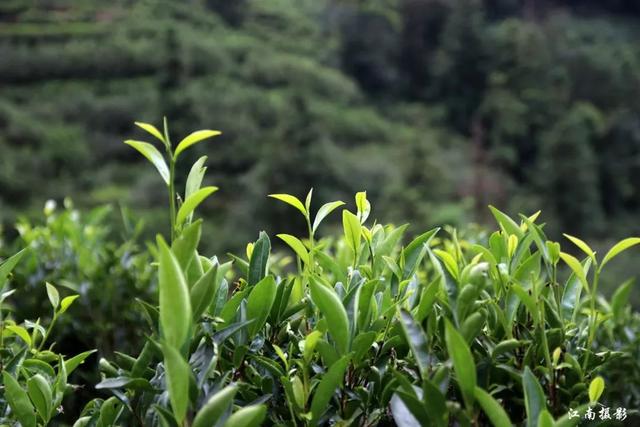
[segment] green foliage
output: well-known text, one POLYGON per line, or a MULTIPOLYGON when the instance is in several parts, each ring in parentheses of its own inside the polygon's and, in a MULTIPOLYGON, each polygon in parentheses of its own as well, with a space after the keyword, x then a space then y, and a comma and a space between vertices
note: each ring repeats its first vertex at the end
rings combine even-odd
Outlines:
MULTIPOLYGON (((371 207, 363 192, 355 197, 356 214, 346 213, 343 234, 316 239, 310 216, 311 191, 303 202, 290 196, 276 198, 293 205, 307 220, 309 235, 294 239, 305 259, 302 263, 272 251, 266 232, 247 248, 246 255, 231 255, 233 265, 200 255, 201 220, 173 229, 171 245, 161 237, 150 248, 157 262, 152 264, 159 281, 159 306, 152 302, 140 305, 149 320, 144 328, 145 339, 136 350, 103 358, 99 363, 102 379, 95 388, 113 397, 92 399, 84 408, 76 425, 256 426, 261 425, 374 425, 394 423, 398 425, 565 425, 567 411, 600 401, 614 403, 622 380, 632 389, 619 403, 632 407, 640 401, 640 374, 635 359, 639 315, 622 309, 629 285, 623 285, 614 305, 598 294, 598 281, 604 265, 613 263, 614 256, 633 247, 636 240, 623 240, 602 258, 583 241, 570 235, 568 239, 588 254, 585 262, 563 252, 559 244, 548 240, 535 215, 515 220, 493 208, 500 229, 485 238, 460 235, 452 229, 427 231, 403 246, 404 227, 367 223, 371 207), (585 291, 571 297, 559 293, 576 281, 585 291), (572 274, 564 280, 561 259, 568 263, 572 274), (616 332, 623 327, 630 328, 622 343, 616 332)), ((43 349, 58 317, 68 308, 56 287, 46 285, 53 313, 52 322, 46 330, 37 323, 3 321, 3 338, 24 368, 15 370, 15 356, 3 360, 8 420, 19 420, 23 425, 46 424, 65 394, 59 393, 67 375, 91 352, 67 359, 43 349), (29 354, 42 354, 45 359, 32 363, 29 354)), ((3 265, 17 268, 21 253, 3 265)), ((176 225, 177 210, 171 210, 172 224, 176 225)), ((170 172, 169 189, 177 178, 170 172)), ((0 266, 5 277, 11 268, 0 266)))

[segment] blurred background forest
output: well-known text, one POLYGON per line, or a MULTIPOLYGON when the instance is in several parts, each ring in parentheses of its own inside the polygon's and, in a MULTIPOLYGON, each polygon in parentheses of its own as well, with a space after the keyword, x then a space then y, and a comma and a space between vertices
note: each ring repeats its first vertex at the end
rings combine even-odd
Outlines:
POLYGON ((237 250, 264 228, 271 234, 305 225, 289 223, 288 207, 266 198, 267 193, 284 192, 302 196, 313 186, 316 204, 335 199, 350 201, 354 192, 366 189, 381 222, 411 222, 415 231, 431 225, 489 221, 487 203, 514 214, 542 209, 549 233, 559 239, 559 230, 597 241, 638 233, 637 219, 640 211, 640 5, 636 0, 261 0, 139 0, 1 0, 0 11, 0 216, 10 238, 18 215, 41 217, 45 200, 72 197, 77 207, 119 203, 146 220, 149 233, 166 230, 165 190, 156 174, 122 139, 148 139, 133 123, 134 119, 159 124, 167 115, 174 140, 200 127, 218 129, 225 134, 189 153, 193 160, 204 154, 209 156, 208 183, 222 188, 200 213, 211 219, 204 240, 211 250, 237 250))

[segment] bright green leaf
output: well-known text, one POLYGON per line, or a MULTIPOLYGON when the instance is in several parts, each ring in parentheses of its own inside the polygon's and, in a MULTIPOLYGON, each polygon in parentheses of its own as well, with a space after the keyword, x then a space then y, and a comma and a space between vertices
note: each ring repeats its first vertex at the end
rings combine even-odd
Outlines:
POLYGON ((601 376, 597 376, 591 381, 588 389, 588 393, 590 402, 594 403, 598 401, 604 390, 605 384, 604 380, 601 376))
POLYGON ((185 418, 189 403, 189 382, 192 374, 190 366, 177 349, 165 342, 162 348, 164 356, 164 362, 166 374, 166 380, 173 413, 180 426, 185 418))
POLYGON ((445 327, 445 339, 448 353, 453 362, 454 370, 456 374, 456 380, 461 391, 467 407, 472 407, 474 401, 475 389, 477 381, 476 376, 476 366, 470 350, 465 340, 459 332, 458 332, 450 321, 446 320, 445 327))
POLYGON ((186 219, 194 212, 198 205, 204 201, 205 199, 218 190, 218 187, 210 186, 202 188, 187 198, 182 205, 181 205, 176 217, 176 223, 178 226, 185 222, 186 219))
POLYGON ((177 159, 178 157, 183 151, 191 146, 204 140, 221 134, 221 132, 216 130, 200 130, 192 133, 186 137, 178 144, 174 154, 174 159, 177 159))
POLYGON ((332 211, 341 206, 345 204, 344 202, 340 201, 330 202, 325 204, 321 206, 317 213, 313 224, 312 231, 315 233, 320 224, 332 211))
POLYGON ((243 408, 231 415, 225 423, 223 427, 258 427, 262 424, 266 415, 266 405, 251 405, 243 408))
POLYGON ((192 427, 214 427, 225 413, 231 406, 233 402, 233 399, 239 387, 231 385, 224 388, 213 395, 209 399, 198 412, 192 424, 192 427))
POLYGON ((138 151, 154 165, 160 174, 165 183, 169 185, 170 174, 169 169, 161 153, 152 145, 148 143, 140 141, 128 140, 124 143, 134 148, 138 151))
POLYGON ((342 356, 348 352, 350 344, 350 334, 348 318, 346 311, 341 301, 333 289, 323 285, 316 278, 310 278, 309 285, 313 302, 324 316, 326 318, 328 329, 336 345, 338 351, 342 356))
POLYGON ((177 260, 163 239, 158 235, 159 257, 159 290, 160 320, 163 337, 170 346, 180 349, 187 339, 191 325, 192 317, 192 312, 188 287, 183 273, 177 260))
POLYGON ((268 197, 274 198, 284 202, 296 208, 306 217, 308 216, 307 210, 299 199, 294 196, 287 194, 270 194, 268 197))
POLYGON ((5 392, 5 398, 16 418, 23 427, 36 427, 36 417, 34 409, 26 391, 21 387, 17 380, 6 371, 2 371, 5 392))
POLYGON ((607 253, 603 259, 599 269, 602 269, 606 263, 619 254, 624 251, 640 243, 640 238, 635 237, 633 238, 628 238, 621 241, 614 245, 607 253))
POLYGON ((299 239, 294 236, 286 234, 278 234, 277 237, 281 239, 291 247, 298 256, 305 264, 309 264, 309 255, 307 250, 304 245, 299 239))
POLYGON ((475 387, 474 392, 475 398, 478 402, 487 416, 491 421, 494 427, 511 427, 513 424, 506 413, 501 404, 496 401, 491 395, 479 387, 475 387))

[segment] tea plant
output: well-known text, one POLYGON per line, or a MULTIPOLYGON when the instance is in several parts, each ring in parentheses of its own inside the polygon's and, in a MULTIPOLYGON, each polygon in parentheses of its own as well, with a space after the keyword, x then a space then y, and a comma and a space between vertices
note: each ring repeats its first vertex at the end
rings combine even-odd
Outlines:
MULTIPOLYGON (((618 254, 640 243, 638 238, 624 239, 600 257, 581 239, 568 235, 566 248, 548 239, 536 214, 514 220, 492 206, 499 230, 487 235, 459 235, 455 229, 431 229, 404 243, 407 226, 382 225, 370 220, 372 208, 364 191, 356 194, 353 210, 341 201, 328 202, 314 211, 312 190, 303 200, 288 194, 274 194, 270 197, 291 206, 294 213, 302 215, 307 226, 307 235, 276 234, 287 256, 274 256, 270 237, 263 232, 240 254, 232 254, 229 261, 199 254, 203 220, 193 218, 196 207, 218 188, 203 186, 206 158, 200 158, 190 170, 184 191, 176 189, 176 164, 185 149, 219 133, 211 130, 198 131, 172 145, 166 123, 163 133, 150 124, 138 124, 163 146, 165 154, 148 142, 126 141, 154 164, 169 192, 169 239, 159 236, 150 249, 156 261, 159 303, 143 303, 145 343, 133 354, 123 352, 99 361, 102 378, 95 388, 107 396, 89 401, 75 426, 133 425, 182 427, 275 425, 280 426, 352 425, 447 426, 574 426, 584 418, 571 415, 603 406, 628 408, 625 417, 637 416, 639 372, 637 361, 639 316, 626 308, 632 284, 624 282, 609 302, 597 292, 601 272, 618 254), (342 234, 319 238, 318 230, 326 218, 341 208, 342 234)), ((21 412, 12 405, 8 416, 21 412)))
POLYGON ((40 319, 18 323, 7 316, 6 304, 16 297, 15 290, 8 290, 6 286, 8 276, 25 254, 23 250, 0 264, 0 371, 2 371, 2 387, 0 391, 0 424, 13 426, 32 427, 46 425, 64 409, 62 403, 66 393, 74 387, 68 383, 68 376, 95 351, 87 351, 71 357, 67 357, 54 351, 54 345, 49 339, 56 322, 79 296, 74 294, 61 299, 57 288, 47 282, 46 287, 52 310, 52 319, 48 325, 40 323, 40 319))

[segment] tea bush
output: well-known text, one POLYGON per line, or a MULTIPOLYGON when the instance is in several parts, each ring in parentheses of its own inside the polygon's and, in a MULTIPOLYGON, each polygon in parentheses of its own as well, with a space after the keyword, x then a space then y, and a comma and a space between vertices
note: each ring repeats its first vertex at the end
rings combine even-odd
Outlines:
MULTIPOLYGON (((160 149, 148 142, 126 141, 156 167, 169 195, 170 234, 149 247, 156 261, 159 299, 141 305, 146 321, 138 326, 147 338, 136 351, 118 353, 99 362, 102 379, 95 387, 97 395, 83 410, 75 426, 301 426, 329 425, 470 426, 573 426, 581 422, 588 410, 612 407, 610 425, 633 420, 640 402, 640 369, 637 359, 640 317, 627 306, 632 282, 624 282, 609 301, 598 293, 602 271, 618 254, 640 243, 640 238, 623 239, 602 256, 577 237, 566 235, 568 246, 547 239, 538 213, 515 220, 491 206, 500 230, 490 233, 459 234, 455 229, 431 229, 404 243, 407 226, 382 225, 370 219, 372 208, 364 191, 355 195, 355 209, 338 200, 313 209, 313 191, 303 200, 287 194, 271 194, 271 198, 286 204, 307 223, 304 237, 283 233, 275 236, 285 256, 272 253, 272 239, 264 232, 240 254, 229 254, 230 261, 199 254, 203 220, 194 219, 194 210, 218 188, 203 185, 206 158, 200 158, 190 169, 184 190, 176 188, 176 165, 186 149, 220 133, 212 130, 199 130, 172 145, 166 123, 163 132, 148 124, 137 124, 160 142, 160 149), (323 220, 341 209, 343 232, 337 236, 318 237, 323 220)), ((38 322, 8 320, 3 323, 3 335, 12 343, 2 352, 4 391, 0 411, 5 423, 29 426, 48 423, 64 392, 66 360, 42 350, 48 333, 41 334, 38 322)), ((4 276, 18 261, 11 258, 1 267, 4 276)), ((62 311, 53 291, 47 286, 54 310, 62 311)))

